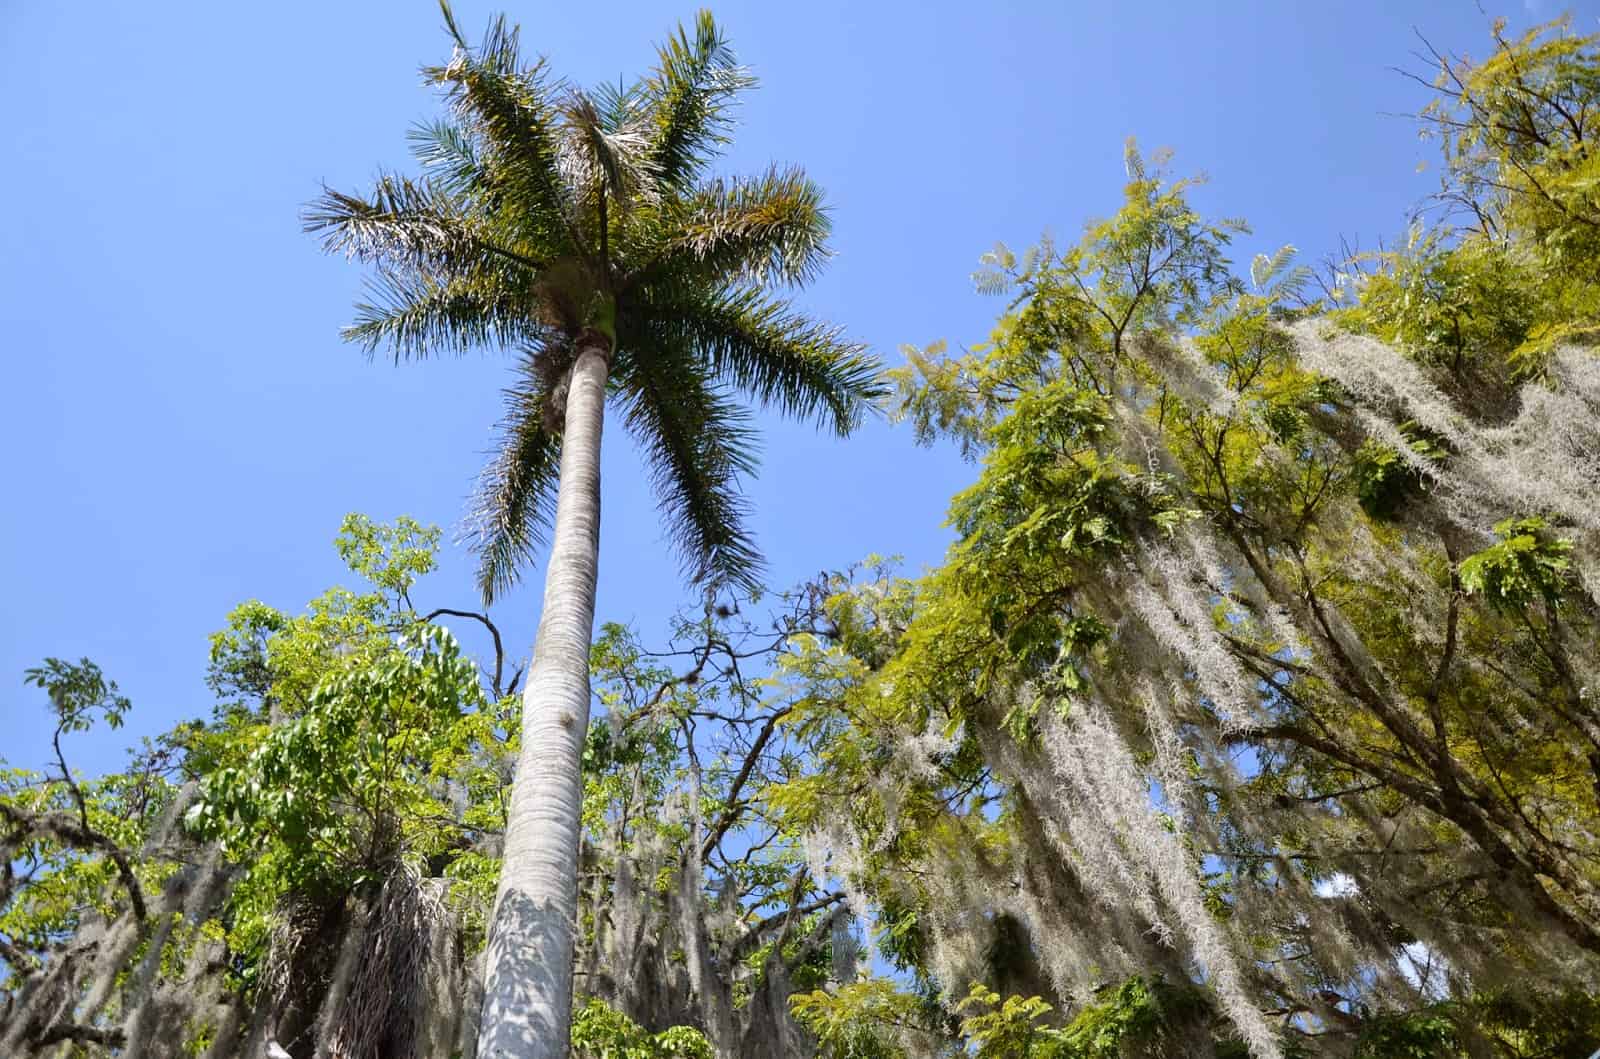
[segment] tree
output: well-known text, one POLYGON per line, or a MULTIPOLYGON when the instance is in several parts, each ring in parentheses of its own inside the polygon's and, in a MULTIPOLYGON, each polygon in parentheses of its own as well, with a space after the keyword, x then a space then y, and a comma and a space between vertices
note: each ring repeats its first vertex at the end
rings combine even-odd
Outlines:
MULTIPOLYGON (((500 631, 486 613, 414 606, 433 567, 440 533, 404 517, 386 525, 350 515, 335 542, 359 584, 328 590, 295 615, 253 600, 236 607, 211 641, 209 683, 218 698, 210 720, 185 722, 146 745, 124 772, 86 780, 72 771, 61 739, 100 721, 118 727, 130 703, 93 663, 51 659, 25 676, 44 693, 60 727, 49 771, 0 768, 0 1050, 7 1056, 97 1055, 146 1053, 158 1043, 216 1059, 280 1048, 299 1059, 315 1054, 350 1059, 473 1054, 481 995, 480 960, 499 870, 518 729, 518 672, 507 672, 500 631), (481 668, 439 620, 488 649, 481 668)), ((744 597, 696 606, 675 621, 667 647, 648 652, 628 629, 608 624, 592 649, 596 706, 604 713, 586 737, 577 978, 584 1001, 571 1042, 580 1056, 807 1055, 810 1042, 787 1010, 792 992, 846 978, 855 942, 842 930, 842 894, 809 877, 801 850, 766 819, 754 794, 797 768, 782 723, 788 704, 768 697, 760 675, 794 635, 814 632, 823 596, 810 585, 758 606, 744 597)))
POLYGON ((802 285, 822 267, 829 228, 818 188, 795 168, 746 179, 709 178, 708 166, 727 139, 734 100, 752 84, 708 12, 660 47, 657 68, 631 86, 582 90, 550 79, 542 62, 522 63, 517 32, 498 18, 477 48, 469 47, 446 4, 443 12, 455 48, 449 63, 424 70, 446 93, 454 118, 416 130, 424 177, 383 176, 366 198, 330 191, 307 213, 307 229, 325 234, 327 249, 377 265, 376 302, 362 307, 346 337, 403 360, 492 342, 517 352, 517 381, 508 392, 502 451, 485 475, 477 538, 485 598, 506 587, 553 522, 543 609, 524 699, 522 745, 489 950, 480 1055, 563 1056, 569 1033, 583 748, 589 713, 588 653, 598 561, 600 439, 605 403, 613 400, 651 464, 655 487, 693 583, 753 585, 760 560, 743 527, 738 478, 754 468, 750 422, 733 393, 848 434, 876 393, 875 364, 865 351, 768 294, 769 284, 802 285))
POLYGON ((210 722, 186 722, 146 745, 124 773, 77 780, 61 750, 60 732, 83 731, 97 713, 115 728, 130 705, 92 663, 49 660, 27 677, 46 692, 59 721, 55 770, 42 774, 17 769, 0 772, 0 848, 6 867, 0 885, 0 1051, 9 1056, 58 1055, 67 1040, 76 1054, 191 1054, 215 1058, 262 1053, 270 1040, 293 1055, 334 1054, 351 1059, 450 1054, 473 1021, 464 1011, 465 952, 480 929, 494 881, 492 846, 503 828, 501 759, 507 753, 514 699, 502 693, 500 656, 484 678, 447 631, 409 604, 414 582, 432 569, 439 533, 404 518, 387 527, 353 515, 340 528, 339 551, 366 589, 332 589, 295 616, 253 601, 238 606, 211 642, 210 685, 219 698, 210 722))
POLYGON ((1289 247, 1236 274, 1226 255, 1242 228, 1201 218, 1176 184, 1130 150, 1124 207, 1070 247, 988 254, 977 285, 1011 298, 986 345, 957 357, 916 351, 899 371, 900 409, 924 439, 951 437, 982 462, 976 480, 950 507, 957 538, 942 568, 913 581, 882 572, 834 586, 830 636, 798 640, 782 670, 798 706, 790 722, 817 767, 768 791, 770 805, 828 856, 829 871, 876 920, 879 950, 911 977, 921 997, 858 987, 798 1001, 843 1054, 914 1054, 957 1014, 973 1047, 1021 1041, 1036 1054, 1466 1056, 1586 1055, 1600 1043, 1594 983, 1600 975, 1600 718, 1591 691, 1600 668, 1600 362, 1590 341, 1595 269, 1588 131, 1598 42, 1552 27, 1500 45, 1490 62, 1451 66, 1436 116, 1452 124, 1447 191, 1478 203, 1485 227, 1419 229, 1402 250, 1354 262, 1318 301, 1289 247), (1137 982, 1181 986, 1152 1021, 1137 982))

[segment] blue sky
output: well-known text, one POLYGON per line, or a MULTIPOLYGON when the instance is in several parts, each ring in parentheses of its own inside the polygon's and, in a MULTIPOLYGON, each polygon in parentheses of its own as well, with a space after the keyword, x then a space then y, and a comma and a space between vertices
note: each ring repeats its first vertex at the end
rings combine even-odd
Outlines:
MULTIPOLYGON (((494 353, 395 367, 339 343, 362 275, 299 232, 298 210, 320 187, 362 188, 379 167, 406 167, 405 128, 439 111, 416 69, 449 53, 433 2, 72 4, 8 0, 0 11, 0 93, 10 100, 0 181, 0 319, 7 351, 0 395, 0 757, 29 768, 45 763, 51 725, 40 694, 21 685, 21 671, 47 655, 94 658, 135 702, 126 730, 77 737, 70 756, 88 772, 117 766, 131 741, 211 709, 203 683, 208 635, 236 603, 253 597, 292 610, 343 577, 330 541, 344 512, 412 516, 454 529, 489 442, 507 362, 494 353)), ((1388 68, 1416 63, 1414 27, 1444 50, 1486 51, 1489 17, 1472 2, 1145 4, 723 3, 714 8, 763 84, 750 98, 728 172, 799 161, 830 193, 838 259, 799 301, 896 361, 901 343, 980 342, 1000 305, 973 293, 967 276, 995 239, 1022 248, 1048 228, 1064 239, 1117 205, 1124 137, 1175 150, 1173 170, 1212 177, 1195 198, 1207 212, 1250 220, 1237 260, 1292 242, 1315 259, 1349 236, 1367 245, 1396 234, 1436 177, 1415 167, 1434 158, 1409 118, 1425 95, 1388 68)), ((775 586, 876 553, 903 555, 912 569, 940 558, 946 501, 973 473, 949 451, 915 449, 908 432, 876 423, 846 444, 767 419, 763 472, 748 485, 775 586)), ((633 622, 649 636, 687 598, 626 437, 613 426, 606 445, 599 619, 633 622)), ((580 83, 633 76, 689 5, 614 3, 509 5, 528 46, 580 83)), ((520 655, 528 649, 536 620, 542 564, 494 612, 520 655)), ((470 556, 452 548, 418 605, 474 606, 470 556)), ((471 32, 500 7, 460 0, 456 14, 471 32)), ((1505 11, 1515 28, 1562 10, 1532 3, 1505 11)), ((1600 30, 1600 4, 1572 8, 1581 31, 1600 30)))

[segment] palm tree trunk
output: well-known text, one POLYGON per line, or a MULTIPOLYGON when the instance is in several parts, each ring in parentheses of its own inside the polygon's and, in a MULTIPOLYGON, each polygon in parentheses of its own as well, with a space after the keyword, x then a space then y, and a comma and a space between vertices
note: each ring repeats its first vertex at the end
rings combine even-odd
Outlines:
POLYGON ((590 714, 589 651, 592 637, 598 564, 601 436, 611 341, 592 329, 581 335, 567 399, 555 525, 534 658, 523 695, 521 749, 510 801, 502 871, 488 938, 483 1009, 477 1052, 480 1059, 565 1059, 569 1051, 577 894, 576 876, 582 790, 581 759, 590 714))

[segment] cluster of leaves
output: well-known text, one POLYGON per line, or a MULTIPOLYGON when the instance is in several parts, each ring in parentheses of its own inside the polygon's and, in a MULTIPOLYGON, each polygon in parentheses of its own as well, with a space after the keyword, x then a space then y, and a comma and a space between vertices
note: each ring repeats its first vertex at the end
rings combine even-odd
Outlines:
POLYGON ((634 1021, 599 1000, 591 998, 574 1015, 571 1042, 575 1059, 713 1059, 714 1053, 704 1035, 690 1027, 678 1026, 653 1034, 640 1028, 634 1021))
POLYGON ((1449 203, 1467 211, 1478 229, 1506 240, 1514 239, 1575 263, 1592 260, 1599 245, 1595 240, 1600 221, 1595 188, 1596 162, 1592 149, 1595 102, 1600 99, 1600 46, 1595 37, 1572 33, 1570 17, 1532 27, 1517 37, 1506 36, 1504 19, 1494 23, 1492 53, 1480 62, 1437 54, 1436 98, 1423 112, 1426 130, 1438 139, 1446 169, 1443 192, 1449 203))
POLYGON ((985 1059, 1123 1059, 1129 1055, 1178 1057, 1208 1047, 1222 1059, 1244 1059, 1244 1048, 1236 1039, 1195 1040, 1192 1029, 1212 1017, 1208 1001, 1199 988, 1135 976, 1106 991, 1103 998, 1078 1010, 1069 1021, 1062 1022, 1053 1006, 1038 996, 1007 995, 976 982, 952 1007, 946 1023, 931 1017, 929 998, 906 991, 885 978, 870 978, 831 990, 797 995, 792 1003, 798 1015, 815 1034, 826 1059, 894 1059, 907 1053, 900 1044, 913 1044, 914 1050, 969 1055, 985 1059))
MULTIPOLYGON (((249 867, 234 890, 241 913, 231 917, 230 942, 260 960, 280 910, 290 898, 324 904, 381 883, 402 861, 450 879, 465 875, 459 907, 476 918, 494 874, 485 839, 504 830, 502 759, 514 751, 515 700, 494 701, 494 692, 448 631, 415 611, 409 597, 417 579, 432 571, 439 532, 403 518, 389 526, 351 515, 335 540, 342 559, 372 587, 363 593, 336 587, 312 602, 304 615, 290 616, 253 601, 239 606, 212 642, 211 683, 223 698, 217 723, 192 736, 195 758, 205 769, 199 797, 185 816, 191 830, 249 867)), ((244 980, 253 981, 259 969, 254 962, 244 965, 244 980)))
POLYGON ((1509 993, 1487 993, 1472 1000, 1439 1002, 1410 1012, 1388 1014, 1372 1020, 1355 1046, 1356 1059, 1433 1059, 1488 1049, 1522 1059, 1553 1059, 1590 1054, 1600 1034, 1600 998, 1581 992, 1554 994, 1535 1004, 1509 993))
POLYGON ((1433 53, 1435 98, 1421 112, 1424 133, 1439 143, 1442 164, 1438 196, 1447 223, 1434 227, 1416 224, 1401 250, 1360 256, 1346 265, 1339 294, 1359 297, 1350 314, 1356 325, 1403 347, 1421 360, 1445 367, 1460 380, 1488 381, 1495 363, 1509 361, 1514 379, 1540 376, 1552 351, 1565 342, 1592 341, 1600 327, 1600 293, 1586 267, 1600 251, 1600 198, 1596 195, 1595 112, 1600 96, 1597 37, 1573 34, 1570 19, 1564 18, 1508 37, 1503 20, 1494 24, 1492 52, 1481 61, 1433 53))

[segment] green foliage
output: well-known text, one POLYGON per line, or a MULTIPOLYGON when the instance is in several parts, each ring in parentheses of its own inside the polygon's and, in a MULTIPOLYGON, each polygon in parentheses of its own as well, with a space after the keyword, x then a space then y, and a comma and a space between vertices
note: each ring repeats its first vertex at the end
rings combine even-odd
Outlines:
POLYGON ((712 1049, 704 1035, 689 1027, 677 1026, 655 1034, 647 1033, 625 1015, 597 999, 591 998, 574 1013, 571 1041, 575 1059, 713 1059, 712 1049))
POLYGON ((1356 1059, 1444 1059, 1458 1054, 1459 1041, 1454 1023, 1445 1013, 1425 1010, 1396 1016, 1374 1019, 1361 1036, 1355 1051, 1356 1059))
POLYGON ((1559 1059, 1566 1056, 1590 1056, 1600 1045, 1600 996, 1576 990, 1520 996, 1513 990, 1488 991, 1473 1000, 1468 1013, 1472 1020, 1480 1024, 1486 1034, 1520 1059, 1559 1059))
POLYGON ((1571 540, 1550 536, 1546 522, 1539 518, 1507 519, 1493 527, 1499 542, 1461 561, 1459 573, 1462 587, 1466 592, 1483 594, 1491 606, 1504 611, 1518 611, 1535 603, 1544 603, 1554 609, 1564 589, 1570 566, 1571 540))
POLYGON ((28 669, 24 674, 24 682, 44 690, 57 717, 60 732, 81 732, 91 728, 96 711, 112 729, 120 728, 130 704, 128 699, 120 693, 114 681, 107 680, 98 666, 86 658, 74 663, 48 657, 42 666, 28 669))
POLYGON ((1564 347, 1595 339, 1593 130, 1598 42, 1549 27, 1499 45, 1492 61, 1446 66, 1442 101, 1427 111, 1448 147, 1446 196, 1481 222, 1463 229, 1418 226, 1399 250, 1349 261, 1318 303, 1290 248, 1255 256, 1248 280, 1233 276, 1228 254, 1243 225, 1200 218, 1186 192, 1131 153, 1124 206, 1071 246, 985 254, 978 289, 1010 297, 985 345, 950 353, 942 343, 906 351, 893 408, 922 444, 945 437, 981 468, 950 509, 956 539, 943 565, 914 580, 882 571, 831 581, 826 635, 795 638, 777 676, 796 706, 787 721, 811 763, 766 792, 767 804, 796 832, 828 835, 839 874, 873 910, 879 950, 922 994, 963 1000, 964 1030, 938 1025, 891 985, 836 987, 796 1005, 839 1052, 903 1044, 871 1010, 893 1001, 918 1030, 976 1051, 1106 1057, 1180 1055, 1197 1033, 1221 1054, 1340 1052, 1519 1056, 1584 1038, 1492 1012, 1484 986, 1507 978, 1530 1012, 1580 979, 1600 948, 1590 897, 1597 875, 1593 671, 1592 525, 1582 513, 1545 514, 1495 478, 1530 475, 1557 449, 1592 479, 1589 423, 1529 424, 1550 401, 1593 404, 1590 364, 1564 347), (1150 928, 1172 931, 1185 968, 1204 965, 1204 991, 1123 946, 1150 928), (1407 945, 1449 939, 1449 971, 1420 991, 1397 968, 1407 945), (999 920, 1028 920, 992 981, 941 980, 996 945, 999 920), (1064 981, 1123 983, 1096 1003, 1075 1007, 1064 981), (1112 785, 1151 816, 1104 808, 1112 785), (1125 759, 1084 749, 1108 731, 1125 759), (1403 368, 1406 389, 1362 382, 1403 368), (1486 539, 1492 523, 1496 543, 1463 557, 1460 542, 1486 539))
POLYGON ((1421 362, 1457 373, 1483 368, 1477 361, 1524 356, 1539 312, 1539 275, 1523 251, 1480 239, 1453 242, 1448 232, 1417 227, 1405 249, 1371 259, 1380 266, 1364 281, 1359 307, 1350 316, 1364 329, 1409 352, 1421 362))
POLYGON ((446 629, 421 622, 409 600, 416 579, 432 572, 440 533, 405 517, 387 526, 354 514, 345 519, 335 543, 346 564, 369 585, 368 591, 330 590, 293 618, 252 602, 239 607, 212 643, 212 684, 228 694, 214 725, 190 737, 191 762, 204 770, 200 796, 185 816, 190 827, 246 866, 234 893, 228 941, 242 955, 241 982, 252 983, 281 909, 290 898, 324 904, 380 882, 403 861, 458 880, 449 893, 463 919, 469 945, 477 942, 499 863, 477 849, 481 836, 504 830, 499 760, 513 748, 509 703, 491 703, 477 668, 446 629))
MULTIPOLYGON (((1107 998, 1082 1009, 1066 1027, 1062 1035, 1066 1050, 1063 1054, 1074 1059, 1119 1059, 1133 1051, 1156 1052, 1170 1048, 1174 1054, 1191 1035, 1208 1030, 1212 1008, 1205 994, 1193 985, 1168 983, 1165 979, 1133 977, 1117 986, 1107 998)), ((1225 1053, 1232 1042, 1222 1041, 1218 1054, 1225 1053)))
MULTIPOLYGON (((1375 439, 1367 438, 1356 450, 1353 456, 1352 474, 1355 481, 1357 497, 1364 511, 1373 519, 1393 519, 1407 499, 1416 496, 1426 488, 1425 478, 1414 461, 1395 449, 1375 439)), ((1407 438, 1413 457, 1429 463, 1443 462, 1448 453, 1413 422, 1399 424, 1399 431, 1407 438)))
POLYGON ((971 1042, 972 1052, 979 1059, 1010 1059, 1015 1056, 1030 1059, 1057 1059, 1066 1055, 1062 1033, 1040 1026, 1039 1021, 1052 1011, 1052 1007, 1037 996, 1025 998, 1012 996, 1002 1000, 998 994, 976 983, 965 997, 955 1005, 956 1013, 962 1013, 961 1032, 971 1042))
POLYGON ((417 579, 434 571, 440 538, 439 527, 425 526, 406 516, 400 516, 391 524, 376 523, 364 515, 353 513, 345 517, 335 541, 336 549, 347 566, 389 596, 389 606, 396 610, 408 597, 410 588, 417 579))
MULTIPOLYGON (((249 1005, 258 999, 272 953, 280 976, 317 978, 329 958, 315 944, 338 944, 339 934, 317 933, 342 921, 342 908, 374 896, 397 871, 443 879, 466 949, 479 944, 500 865, 488 839, 504 831, 502 759, 513 749, 514 704, 492 702, 477 667, 447 630, 421 620, 409 600, 415 581, 433 570, 439 532, 405 518, 383 525, 354 514, 345 520, 336 543, 349 568, 367 582, 361 590, 333 588, 294 616, 253 601, 236 608, 211 642, 209 679, 219 698, 211 722, 187 722, 147 744, 124 773, 74 782, 62 758, 57 776, 12 770, 0 775, 0 845, 10 866, 0 880, 0 956, 8 970, 5 990, 34 988, 29 977, 70 971, 77 965, 59 955, 76 944, 105 945, 104 931, 132 922, 137 933, 116 978, 118 991, 147 973, 169 990, 181 984, 200 1005, 185 1025, 185 1047, 197 1054, 220 1025, 212 1003, 249 1005), (191 918, 185 889, 167 891, 176 871, 185 887, 223 858, 230 862, 210 909, 191 918), (189 957, 202 944, 211 952, 199 983, 189 957), (307 928, 315 943, 303 952, 291 939, 307 928), (174 801, 189 799, 179 827, 174 801), (147 944, 162 946, 142 965, 147 944)), ((130 703, 93 663, 48 660, 24 678, 47 693, 63 732, 83 731, 100 719, 118 727, 130 703)), ((105 1010, 88 1009, 83 1017, 121 1025, 114 991, 105 1010)))
POLYGON ((471 723, 486 708, 474 664, 463 658, 455 641, 444 629, 426 626, 406 633, 389 656, 371 666, 340 673, 317 684, 303 713, 272 729, 239 766, 221 768, 207 777, 203 795, 188 813, 188 823, 204 836, 217 839, 232 857, 280 864, 286 886, 300 892, 335 893, 362 884, 401 853, 425 858, 448 850, 458 841, 460 824, 432 791, 462 773, 475 737, 471 723))
POLYGON ((1198 181, 1166 179, 1163 154, 1149 167, 1130 139, 1126 153, 1128 176, 1123 206, 1113 217, 1090 224, 1078 245, 1060 254, 1048 240, 1019 260, 1004 244, 984 256, 974 282, 981 292, 1013 294, 1015 309, 1004 316, 986 344, 958 357, 944 356, 944 345, 906 350, 908 365, 885 372, 896 388, 890 414, 911 421, 918 441, 925 444, 943 435, 955 439, 969 459, 992 447, 990 432, 999 427, 1016 401, 1055 381, 1064 391, 1057 403, 1086 394, 1108 395, 1130 366, 1126 344, 1132 337, 1167 324, 1193 321, 1218 300, 1243 289, 1229 271, 1226 248, 1247 227, 1240 221, 1208 222, 1188 204, 1187 193, 1198 181))
POLYGON ((1510 364, 1516 378, 1541 376, 1551 351, 1564 343, 1592 343, 1600 333, 1600 290, 1583 264, 1600 254, 1600 198, 1596 197, 1597 163, 1591 144, 1600 83, 1595 74, 1600 35, 1575 35, 1567 17, 1507 37, 1504 20, 1495 23, 1493 52, 1482 61, 1436 54, 1436 98, 1422 112, 1425 133, 1438 141, 1443 161, 1439 198, 1451 220, 1463 220, 1464 229, 1415 227, 1405 250, 1371 257, 1372 273, 1359 281, 1360 301, 1353 314, 1359 325, 1405 347, 1421 359, 1459 374, 1479 372, 1490 359, 1510 364))
POLYGON ((1516 238, 1565 265, 1593 260, 1600 245, 1600 200, 1596 196, 1597 163, 1589 143, 1600 93, 1600 36, 1573 34, 1569 17, 1532 27, 1515 39, 1506 36, 1504 19, 1494 23, 1494 51, 1480 62, 1440 56, 1436 100, 1424 110, 1427 127, 1440 143, 1450 201, 1468 208, 1474 221, 1489 234, 1516 238))
POLYGON ((820 189, 799 170, 774 168, 750 179, 710 178, 707 169, 729 140, 731 107, 754 80, 738 65, 721 30, 706 12, 660 47, 656 69, 633 83, 586 90, 550 79, 543 62, 522 60, 517 29, 498 17, 476 48, 467 41, 445 5, 453 59, 423 72, 445 95, 451 117, 415 130, 412 142, 424 173, 416 179, 385 174, 364 197, 329 190, 305 212, 306 229, 323 236, 325 248, 375 266, 373 296, 344 335, 371 350, 391 349, 397 360, 490 345, 518 351, 517 375, 507 394, 501 449, 485 473, 475 523, 485 599, 505 589, 543 538, 553 513, 568 380, 581 351, 594 346, 608 359, 609 394, 650 464, 652 481, 691 581, 754 586, 761 562, 747 531, 738 480, 755 469, 750 424, 734 393, 847 435, 879 392, 876 360, 834 328, 809 320, 772 292, 814 279, 826 258, 830 227, 820 189))
MULTIPOLYGON (((9 873, 0 889, 0 941, 6 942, 7 977, 44 962, 52 948, 98 916, 114 914, 127 900, 117 865, 86 842, 58 832, 24 827, 26 822, 46 814, 61 814, 70 820, 79 818, 79 796, 88 832, 124 849, 137 846, 172 795, 160 779, 120 774, 77 783, 78 798, 58 779, 23 769, 0 769, 0 824, 6 825, 0 835, 12 870, 22 877, 20 886, 9 873)), ((144 886, 158 885, 170 869, 158 863, 135 863, 134 872, 144 886)))
POLYGON ((906 1054, 896 1042, 902 1028, 918 1014, 921 1004, 916 996, 900 991, 891 980, 870 978, 859 982, 842 985, 835 989, 798 993, 791 998, 791 1007, 800 1022, 816 1037, 824 1059, 900 1059, 906 1054))
MULTIPOLYGON (((954 1005, 956 1049, 950 1053, 994 1059, 1120 1059, 1132 1056, 1177 1056, 1187 1054, 1199 1035, 1209 1034, 1213 1016, 1206 994, 1192 986, 1134 977, 1107 991, 1103 999, 1082 1008, 1064 1025, 1050 1003, 1038 996, 1006 995, 977 982, 954 1005)), ((901 989, 888 979, 874 978, 829 990, 797 995, 790 1001, 798 1017, 817 1038, 825 1059, 894 1059, 921 1051, 905 1046, 941 1038, 938 1019, 930 1020, 926 999, 901 989)), ((1238 1050, 1238 1042, 1224 1038, 1209 1042, 1219 1055, 1230 1056, 1238 1050)))

